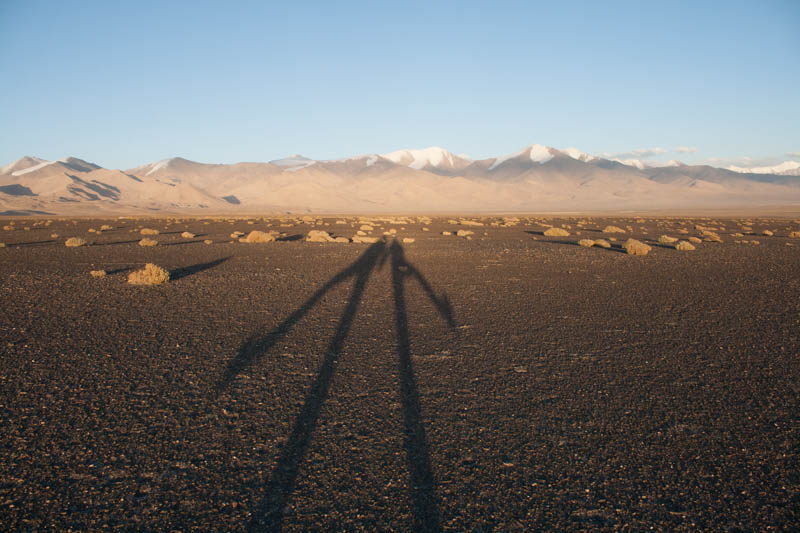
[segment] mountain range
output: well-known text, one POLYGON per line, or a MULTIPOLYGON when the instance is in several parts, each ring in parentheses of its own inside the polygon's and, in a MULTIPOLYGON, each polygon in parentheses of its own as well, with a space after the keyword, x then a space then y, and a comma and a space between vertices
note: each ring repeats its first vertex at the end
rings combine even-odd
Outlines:
POLYGON ((754 170, 732 167, 726 169, 703 165, 690 166, 674 161, 665 166, 649 166, 638 160, 615 160, 587 154, 574 148, 562 150, 535 144, 509 155, 477 160, 436 147, 371 154, 336 160, 313 160, 297 154, 279 160, 230 164, 205 164, 177 157, 124 170, 108 169, 74 157, 53 161, 27 156, 0 168, 0 215, 75 215, 155 213, 271 213, 286 212, 368 213, 429 212, 581 212, 745 210, 778 208, 800 212, 800 163, 794 162, 754 170))

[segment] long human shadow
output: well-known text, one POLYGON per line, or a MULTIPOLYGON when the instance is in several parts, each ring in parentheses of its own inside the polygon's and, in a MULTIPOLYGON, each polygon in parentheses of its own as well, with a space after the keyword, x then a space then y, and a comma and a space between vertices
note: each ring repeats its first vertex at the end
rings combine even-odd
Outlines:
POLYGON ((293 491, 301 465, 317 425, 322 406, 328 395, 337 361, 353 322, 368 280, 378 261, 385 253, 385 241, 380 241, 370 246, 364 254, 349 267, 340 272, 314 294, 296 311, 264 338, 254 339, 245 344, 229 366, 220 385, 225 387, 243 370, 263 355, 299 321, 319 300, 329 290, 351 277, 355 278, 351 293, 333 337, 327 347, 322 364, 301 408, 287 442, 283 447, 265 490, 265 494, 248 525, 248 531, 279 531, 282 527, 284 510, 293 491))
POLYGON ((395 307, 395 324, 398 349, 401 397, 403 408, 404 430, 404 445, 410 477, 410 494, 414 509, 414 521, 413 530, 418 531, 438 531, 442 530, 438 499, 420 404, 419 393, 411 356, 408 319, 405 294, 405 282, 410 279, 417 281, 451 328, 456 326, 449 300, 445 297, 438 297, 422 274, 406 260, 403 248, 396 239, 390 247, 392 282, 395 307))

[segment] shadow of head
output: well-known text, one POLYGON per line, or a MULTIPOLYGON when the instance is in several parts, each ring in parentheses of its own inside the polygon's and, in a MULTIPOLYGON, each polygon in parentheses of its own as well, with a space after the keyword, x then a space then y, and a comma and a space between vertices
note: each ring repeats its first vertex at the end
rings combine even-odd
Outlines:
MULTIPOLYGON (((455 328, 456 324, 451 304, 446 294, 437 295, 423 274, 406 259, 404 248, 396 238, 389 247, 388 255, 391 259, 392 276, 395 293, 404 291, 404 284, 407 278, 415 279, 421 286, 428 297, 448 324, 449 328, 455 328)), ((381 268, 386 260, 385 256, 381 261, 381 268)))

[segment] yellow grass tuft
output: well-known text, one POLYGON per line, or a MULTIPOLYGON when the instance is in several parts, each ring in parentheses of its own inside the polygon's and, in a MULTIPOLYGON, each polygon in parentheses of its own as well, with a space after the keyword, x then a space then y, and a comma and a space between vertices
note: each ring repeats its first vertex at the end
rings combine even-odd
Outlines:
POLYGON ((604 248, 611 248, 611 243, 604 239, 595 239, 594 241, 595 245, 604 248))
POLYGON ((596 244, 594 240, 588 239, 582 239, 578 241, 578 245, 585 247, 592 247, 596 244))
POLYGON ((629 238, 623 245, 623 247, 629 255, 647 255, 652 248, 650 246, 635 239, 629 238))
POLYGON ((209 239, 203 240, 204 244, 208 245, 213 244, 213 240, 209 239))
POLYGON ((0 248, 4 248, 6 246, 5 243, 1 242, 0 243, 0 248))
POLYGON ((102 278, 106 277, 107 273, 104 269, 100 269, 102 270, 94 270, 90 271, 90 275, 94 278, 102 278))
POLYGON ((169 280, 170 276, 168 271, 152 263, 147 263, 144 268, 130 273, 128 277, 128 283, 136 285, 152 285, 165 283, 169 280))
POLYGON ((560 228, 552 227, 542 233, 546 236, 553 236, 560 237, 569 236, 570 234, 569 232, 560 228))
POLYGON ((158 245, 158 241, 153 239, 144 238, 139 241, 138 245, 141 246, 145 247, 149 247, 158 245))
POLYGON ((143 235, 158 235, 160 231, 156 229, 144 228, 140 230, 140 234, 143 235))
POLYGON ((255 230, 249 233, 246 238, 241 238, 239 242, 254 243, 268 243, 277 240, 274 234, 261 231, 255 230))
POLYGON ((789 233, 789 237, 792 238, 800 238, 800 231, 793 231, 789 233))
POLYGON ((674 247, 679 251, 689 251, 694 250, 696 249, 694 245, 693 245, 687 241, 681 241, 674 247))
POLYGON ((113 227, 109 225, 105 224, 103 225, 101 225, 100 230, 103 231, 109 231, 113 229, 113 227))
POLYGON ((604 233, 626 233, 626 230, 616 226, 611 225, 607 225, 602 231, 604 233))
POLYGON ((78 247, 83 246, 88 244, 87 241, 81 238, 77 237, 71 237, 65 241, 65 245, 68 247, 78 247))
POLYGON ((181 235, 182 238, 191 239, 195 237, 195 234, 192 233, 187 231, 184 231, 181 235))
POLYGON ((671 244, 677 242, 679 239, 666 235, 661 235, 658 240, 659 243, 664 244, 671 244))

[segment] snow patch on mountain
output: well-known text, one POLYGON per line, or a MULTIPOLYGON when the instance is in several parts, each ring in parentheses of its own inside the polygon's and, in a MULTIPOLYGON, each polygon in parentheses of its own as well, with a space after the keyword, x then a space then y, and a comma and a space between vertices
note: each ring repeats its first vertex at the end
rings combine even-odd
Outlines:
POLYGON ((168 166, 171 160, 172 159, 166 159, 159 161, 150 165, 150 169, 145 174, 146 177, 158 171, 159 170, 168 166))
POLYGON ((493 170, 505 162, 528 154, 531 161, 542 164, 551 160, 554 156, 551 148, 537 144, 533 144, 513 154, 501 157, 496 159, 489 168, 489 170, 493 170))
POLYGON ((50 165, 57 163, 57 161, 42 161, 42 162, 30 167, 20 170, 15 171, 10 174, 13 176, 19 176, 27 174, 35 171, 50 165))
POLYGON ((288 157, 276 160, 268 161, 272 164, 281 167, 285 167, 285 170, 290 171, 296 171, 312 165, 316 163, 316 161, 303 156, 299 154, 294 154, 288 157))
POLYGON ((636 167, 641 170, 645 170, 646 166, 641 160, 635 159, 616 159, 616 158, 611 160, 625 165, 636 167))
POLYGON ((37 157, 29 156, 25 156, 21 158, 0 168, 0 175, 4 174, 8 174, 12 172, 12 169, 16 169, 21 170, 46 162, 46 160, 37 157))
POLYGON ((574 147, 570 147, 561 151, 573 159, 575 159, 584 162, 588 162, 596 159, 596 157, 583 152, 574 147))
POLYGON ((395 163, 404 165, 414 169, 419 170, 429 165, 432 167, 439 167, 448 162, 450 167, 454 166, 454 155, 442 148, 438 147, 431 147, 423 149, 401 150, 381 155, 385 158, 395 163))
POLYGON ((735 172, 742 173, 771 174, 794 174, 800 171, 800 162, 794 161, 785 161, 777 165, 771 166, 754 167, 750 168, 731 165, 727 169, 735 172))

